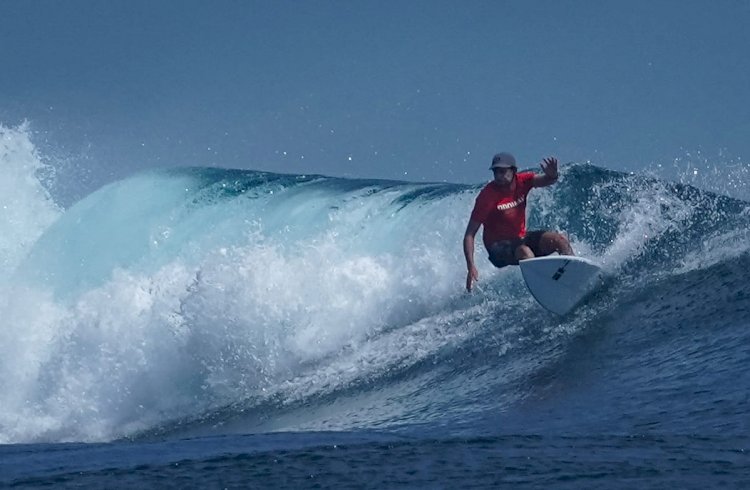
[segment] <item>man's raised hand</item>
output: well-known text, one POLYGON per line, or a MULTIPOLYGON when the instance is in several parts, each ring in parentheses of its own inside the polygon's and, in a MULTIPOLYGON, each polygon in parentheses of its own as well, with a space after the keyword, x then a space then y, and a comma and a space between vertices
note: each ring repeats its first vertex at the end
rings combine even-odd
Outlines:
POLYGON ((548 177, 556 179, 558 176, 558 160, 553 157, 548 157, 550 158, 545 158, 541 164, 541 167, 543 171, 548 177))

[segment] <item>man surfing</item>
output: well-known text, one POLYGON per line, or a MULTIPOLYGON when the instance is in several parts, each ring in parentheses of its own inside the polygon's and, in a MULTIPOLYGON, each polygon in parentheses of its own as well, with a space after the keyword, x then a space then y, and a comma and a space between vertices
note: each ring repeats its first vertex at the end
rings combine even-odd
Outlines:
POLYGON ((474 262, 474 252, 475 236, 480 227, 484 225, 483 234, 483 242, 488 253, 490 262, 496 267, 500 268, 509 265, 518 265, 519 260, 549 255, 555 252, 561 255, 575 255, 567 238, 559 232, 547 230, 526 231, 526 198, 532 188, 550 186, 558 180, 558 161, 555 157, 545 158, 541 164, 542 174, 531 172, 517 173, 516 159, 510 153, 499 153, 493 156, 491 167, 495 178, 483 188, 477 198, 466 229, 463 241, 463 247, 468 270, 466 282, 466 290, 471 291, 473 283, 478 280, 478 271, 474 262))

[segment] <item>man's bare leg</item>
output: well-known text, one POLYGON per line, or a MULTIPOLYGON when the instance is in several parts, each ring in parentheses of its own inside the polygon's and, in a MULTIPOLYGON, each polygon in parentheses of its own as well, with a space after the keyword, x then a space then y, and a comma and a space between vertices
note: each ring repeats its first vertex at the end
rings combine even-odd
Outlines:
POLYGON ((515 257, 517 261, 536 257, 535 255, 529 246, 525 245, 526 244, 521 244, 516 248, 515 253, 515 257))
POLYGON ((546 256, 556 252, 561 255, 575 255, 570 244, 568 238, 561 234, 562 233, 548 231, 542 234, 539 244, 539 256, 546 256))

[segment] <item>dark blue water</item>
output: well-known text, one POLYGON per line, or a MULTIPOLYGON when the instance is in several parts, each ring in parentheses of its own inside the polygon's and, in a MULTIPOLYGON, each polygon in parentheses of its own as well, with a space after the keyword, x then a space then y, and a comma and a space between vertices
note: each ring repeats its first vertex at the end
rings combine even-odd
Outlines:
POLYGON ((572 314, 558 318, 540 308, 527 293, 517 269, 496 270, 482 262, 477 292, 465 294, 461 236, 479 186, 351 180, 200 168, 150 172, 105 187, 65 210, 57 209, 44 191, 20 189, 14 200, 45 211, 5 225, 4 266, 0 348, 0 484, 11 487, 142 488, 360 487, 485 488, 494 486, 576 488, 743 488, 750 485, 750 373, 749 203, 687 186, 575 164, 566 166, 556 187, 531 192, 529 226, 565 229, 578 253, 603 263, 608 276, 603 286, 572 314))

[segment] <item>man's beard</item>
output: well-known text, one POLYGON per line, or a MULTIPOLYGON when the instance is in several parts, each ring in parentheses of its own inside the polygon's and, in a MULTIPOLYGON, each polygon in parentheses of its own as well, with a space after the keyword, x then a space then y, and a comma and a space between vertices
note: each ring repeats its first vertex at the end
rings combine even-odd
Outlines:
POLYGON ((507 186, 511 185, 515 177, 514 173, 509 175, 503 175, 498 182, 503 186, 507 186))

